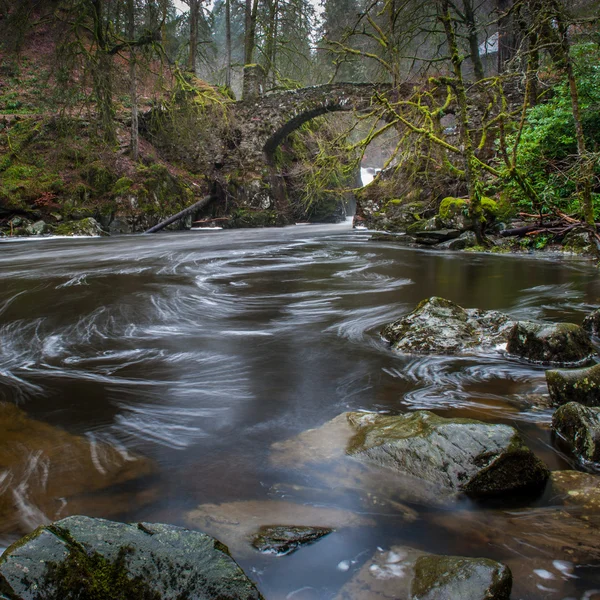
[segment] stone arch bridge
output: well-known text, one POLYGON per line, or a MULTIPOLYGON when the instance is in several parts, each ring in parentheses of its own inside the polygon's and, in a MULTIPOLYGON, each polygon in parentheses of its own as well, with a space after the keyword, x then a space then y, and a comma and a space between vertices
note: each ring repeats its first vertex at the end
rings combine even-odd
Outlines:
POLYGON ((233 114, 235 122, 235 130, 232 143, 238 161, 248 166, 253 163, 257 166, 269 164, 270 159, 277 147, 287 136, 306 122, 319 116, 334 112, 345 111, 365 111, 373 106, 376 94, 393 94, 395 98, 409 97, 413 90, 412 84, 406 84, 394 89, 391 84, 345 83, 336 83, 272 93, 258 98, 236 102, 233 106, 233 114))

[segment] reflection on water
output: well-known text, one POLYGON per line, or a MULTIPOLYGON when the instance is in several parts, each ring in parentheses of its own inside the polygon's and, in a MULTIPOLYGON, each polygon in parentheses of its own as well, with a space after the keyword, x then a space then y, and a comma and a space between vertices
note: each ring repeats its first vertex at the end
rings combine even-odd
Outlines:
MULTIPOLYGON (((54 469, 53 485, 42 484, 45 463, 58 459, 56 453, 32 455, 36 463, 2 463, 0 498, 10 498, 37 477, 25 516, 16 503, 0 528, 0 544, 7 544, 28 526, 37 507, 49 518, 76 511, 126 520, 144 519, 187 525, 210 512, 242 522, 253 514, 269 515, 269 502, 311 505, 332 516, 337 531, 286 558, 239 552, 240 563, 260 585, 267 598, 332 598, 379 546, 410 545, 431 552, 485 556, 506 561, 516 573, 514 598, 581 598, 600 583, 595 557, 571 559, 555 544, 537 542, 561 513, 546 497, 537 501, 533 518, 507 514, 508 507, 436 506, 412 501, 373 475, 366 489, 325 485, 332 474, 315 467, 277 468, 270 459, 272 445, 319 426, 348 410, 377 410, 391 413, 419 409, 513 424, 553 470, 573 467, 552 445, 549 430, 551 410, 530 399, 546 392, 543 368, 508 359, 500 350, 476 356, 449 357, 395 356, 377 334, 382 326, 410 310, 422 299, 436 294, 468 307, 501 310, 516 318, 579 321, 600 302, 600 283, 595 270, 585 262, 408 250, 369 240, 369 236, 341 225, 247 231, 173 234, 90 240, 49 240, 32 244, 0 243, 0 398, 17 405, 29 418, 64 430, 61 445, 78 447, 85 456, 69 471, 54 469), (109 448, 128 465, 140 455, 148 466, 138 478, 118 477, 99 487, 106 464, 98 457, 109 448), (340 526, 348 510, 353 526, 340 526)), ((574 532, 582 523, 570 509, 563 526, 574 532)), ((38 427, 31 427, 39 452, 47 452, 38 427)))

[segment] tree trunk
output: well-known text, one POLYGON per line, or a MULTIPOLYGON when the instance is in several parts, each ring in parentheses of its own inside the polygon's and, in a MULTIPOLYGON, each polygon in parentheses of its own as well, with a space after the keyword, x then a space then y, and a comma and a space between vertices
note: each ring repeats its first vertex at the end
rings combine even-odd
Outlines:
POLYGON ((231 86, 231 76, 232 54, 231 27, 231 9, 230 0, 226 0, 225 4, 225 8, 226 44, 226 59, 227 63, 226 70, 225 83, 228 88, 232 87, 231 86))
POLYGON ((246 0, 246 8, 245 23, 246 27, 245 31, 244 54, 244 59, 245 65, 250 65, 253 61, 253 54, 255 43, 256 26, 258 6, 258 0, 246 0))
MULTIPOLYGON (((137 93, 136 70, 136 54, 134 46, 130 47, 130 61, 129 65, 130 85, 131 107, 131 116, 132 120, 131 125, 131 154, 134 161, 137 161, 139 157, 139 137, 138 114, 137 93)), ((133 42, 135 37, 135 0, 127 0, 128 18, 128 35, 130 42, 133 42)))
POLYGON ((463 0, 463 7, 467 30, 467 36, 469 44, 470 54, 470 58, 473 65, 475 77, 477 81, 484 79, 485 77, 484 69, 479 50, 479 42, 476 19, 473 4, 473 0, 463 0))
POLYGON ((459 118, 460 136, 465 166, 466 181, 469 194, 469 215, 473 223, 474 231, 479 244, 488 244, 483 234, 483 214, 481 204, 481 189, 480 170, 476 158, 471 135, 469 129, 468 102, 462 72, 462 60, 460 56, 455 28, 450 9, 450 0, 438 0, 439 8, 439 18, 443 25, 454 74, 454 84, 459 112, 459 118))
POLYGON ((175 222, 197 210, 201 209, 208 205, 216 197, 210 195, 203 198, 197 202, 176 214, 163 221, 147 230, 145 233, 154 233, 163 229, 169 225, 175 222))
POLYGON ((195 74, 196 72, 196 61, 198 46, 198 34, 199 8, 200 0, 189 0, 190 12, 190 27, 189 50, 188 67, 189 71, 195 74))

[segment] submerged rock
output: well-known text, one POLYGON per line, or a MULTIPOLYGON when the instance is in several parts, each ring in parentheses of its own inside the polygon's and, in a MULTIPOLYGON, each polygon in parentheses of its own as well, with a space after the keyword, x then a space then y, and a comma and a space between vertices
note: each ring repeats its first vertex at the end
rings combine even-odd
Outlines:
POLYGON ((373 526, 374 522, 370 519, 346 510, 320 507, 283 501, 269 500, 265 501, 244 501, 219 504, 208 504, 202 505, 186 514, 186 521, 189 525, 207 532, 221 540, 229 547, 235 556, 250 556, 253 551, 252 547, 263 527, 272 527, 272 523, 278 523, 277 527, 284 527, 300 531, 304 528, 318 529, 330 531, 348 527, 373 526))
POLYGON ((553 416, 552 425, 554 432, 563 439, 576 456, 585 461, 600 461, 600 408, 591 408, 575 402, 569 402, 556 410, 553 416))
POLYGON ((439 297, 433 297, 421 302, 411 313, 388 325, 381 332, 382 336, 391 343, 394 350, 401 352, 415 354, 456 354, 477 348, 491 348, 507 342, 509 330, 516 324, 506 315, 493 311, 484 311, 476 309, 465 309, 450 301, 439 297))
POLYGON ((262 598, 255 586, 230 556, 227 547, 206 534, 169 525, 144 523, 136 524, 125 524, 79 516, 74 516, 40 528, 7 549, 0 560, 0 581, 2 592, 13 600, 63 600, 78 598, 121 598, 129 600, 165 600, 178 598, 248 600, 262 598))
POLYGON ((600 406, 600 363, 589 368, 566 370, 548 370, 545 374, 550 396, 553 402, 560 405, 570 402, 575 402, 589 406, 600 406))
POLYGON ((507 352, 515 356, 537 363, 566 366, 580 364, 590 358, 594 353, 594 349, 586 332, 577 325, 569 323, 549 324, 524 321, 515 324, 508 336, 507 352))
POLYGON ((585 515, 595 514, 600 512, 600 476, 588 473, 584 473, 579 471, 566 470, 564 471, 553 471, 551 474, 551 486, 553 494, 552 501, 554 504, 558 501, 567 506, 572 506, 577 507, 582 510, 585 515))
POLYGON ((600 336, 600 309, 597 309, 584 318, 582 325, 582 328, 590 334, 596 336, 600 336))
POLYGON ((296 526, 276 526, 262 526, 254 537, 252 545, 260 551, 264 553, 271 553, 279 555, 285 555, 290 554, 299 548, 304 545, 310 544, 327 535, 333 531, 333 529, 326 527, 296 526))
POLYGON ((341 590, 335 600, 381 600, 393 598, 399 600, 509 600, 512 584, 512 576, 510 570, 505 565, 488 559, 433 555, 409 547, 395 546, 388 551, 378 551, 341 590))
MULTIPOLYGON (((154 471, 154 465, 150 460, 94 439, 77 436, 42 422, 31 419, 20 409, 9 403, 0 403, 0 471, 3 475, 0 491, 0 532, 6 534, 25 533, 40 525, 69 514, 80 511, 91 512, 98 509, 95 501, 89 497, 89 493, 144 476, 154 471)), ((123 495, 116 500, 114 495, 108 496, 109 500, 102 508, 103 515, 116 514, 132 506, 133 496, 123 495)), ((140 495, 135 501, 143 502, 144 498, 140 495)))
POLYGON ((390 416, 360 413, 349 413, 348 418, 358 432, 349 442, 347 453, 363 461, 413 475, 454 491, 476 496, 504 494, 523 489, 541 489, 549 475, 548 469, 531 451, 514 428, 506 425, 488 424, 470 419, 445 419, 427 411, 420 411, 398 416, 390 416))

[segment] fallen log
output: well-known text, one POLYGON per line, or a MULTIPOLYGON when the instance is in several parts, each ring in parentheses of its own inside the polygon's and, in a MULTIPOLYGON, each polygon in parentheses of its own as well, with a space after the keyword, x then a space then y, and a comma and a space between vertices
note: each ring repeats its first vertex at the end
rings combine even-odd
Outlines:
POLYGON ((147 230, 146 234, 154 233, 161 230, 191 213, 208 205, 216 196, 210 195, 203 198, 197 202, 176 214, 163 221, 147 230))
POLYGON ((546 229, 559 227, 566 225, 562 222, 560 220, 540 226, 539 224, 525 226, 513 229, 506 229, 499 234, 503 237, 507 237, 518 236, 522 237, 530 232, 536 231, 542 229, 546 229))

